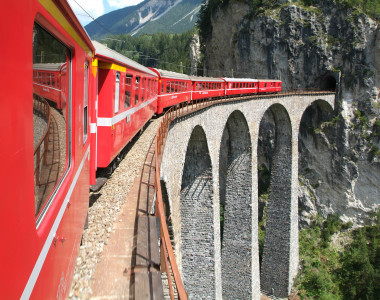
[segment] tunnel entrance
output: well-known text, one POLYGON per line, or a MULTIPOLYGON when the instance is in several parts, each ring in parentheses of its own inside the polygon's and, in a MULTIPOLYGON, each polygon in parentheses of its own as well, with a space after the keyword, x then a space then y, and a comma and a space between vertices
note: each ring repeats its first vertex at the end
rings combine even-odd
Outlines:
POLYGON ((336 79, 334 77, 330 76, 329 76, 324 80, 323 85, 323 90, 334 91, 336 90, 336 79))
POLYGON ((339 75, 331 73, 330 73, 318 78, 320 79, 316 81, 317 83, 317 87, 318 87, 323 91, 330 91, 335 92, 337 87, 337 79, 339 75))

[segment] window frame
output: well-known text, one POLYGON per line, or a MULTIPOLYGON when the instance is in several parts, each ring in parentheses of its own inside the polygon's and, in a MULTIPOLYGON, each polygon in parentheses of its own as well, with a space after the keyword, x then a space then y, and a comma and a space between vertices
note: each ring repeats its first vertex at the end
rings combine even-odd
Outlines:
MULTIPOLYGON (((66 118, 66 156, 64 169, 61 175, 42 208, 40 210, 35 216, 36 222, 36 230, 39 230, 41 225, 45 222, 45 217, 48 213, 64 181, 66 181, 68 174, 72 168, 73 158, 72 159, 73 151, 73 104, 72 95, 73 81, 74 47, 70 46, 70 42, 60 33, 56 34, 54 26, 40 15, 37 15, 33 23, 33 31, 36 24, 44 30, 63 46, 66 50, 66 59, 67 79, 66 118)), ((57 87, 61 89, 61 76, 57 76, 57 87)), ((43 72, 38 72, 41 76, 41 84, 42 82, 43 72)))

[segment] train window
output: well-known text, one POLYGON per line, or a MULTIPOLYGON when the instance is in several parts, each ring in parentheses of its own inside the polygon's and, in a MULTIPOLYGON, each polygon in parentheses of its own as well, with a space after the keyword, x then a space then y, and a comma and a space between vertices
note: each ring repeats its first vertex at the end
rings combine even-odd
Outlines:
POLYGON ((88 130, 88 102, 89 82, 89 66, 87 62, 86 62, 84 66, 84 93, 83 112, 83 144, 85 144, 87 140, 88 130))
POLYGON ((126 74, 125 81, 125 95, 124 104, 124 108, 126 108, 130 107, 130 101, 132 89, 132 75, 128 74, 126 74))
POLYGON ((138 104, 139 100, 139 93, 140 77, 138 76, 136 76, 135 89, 135 105, 138 104))
POLYGON ((150 80, 151 79, 147 78, 147 94, 146 98, 147 100, 150 99, 151 89, 150 84, 150 80))
POLYGON ((141 101, 143 102, 145 100, 146 84, 146 79, 144 78, 142 78, 141 85, 141 101))
POLYGON ((170 83, 168 80, 166 83, 166 93, 170 93, 170 83))
POLYGON ((114 112, 117 113, 119 112, 119 108, 120 94, 120 72, 116 72, 115 83, 115 90, 114 107, 114 112))
MULTIPOLYGON (((57 83, 59 78, 63 78, 61 84, 61 90, 53 89, 42 89, 35 88, 31 97, 33 101, 33 119, 34 179, 34 194, 35 214, 37 227, 39 227, 46 213, 53 202, 56 194, 65 177, 70 166, 71 160, 72 138, 71 134, 72 130, 71 121, 72 117, 71 96, 70 76, 71 62, 71 51, 52 35, 38 24, 35 22, 31 36, 33 33, 33 65, 34 69, 38 68, 37 77, 43 82, 48 82, 47 73, 51 73, 51 68, 54 63, 59 71, 57 78, 57 83)), ((54 79, 50 82, 53 83, 54 79)))
POLYGON ((148 81, 149 85, 149 98, 151 98, 153 93, 152 86, 152 81, 149 77, 148 81))

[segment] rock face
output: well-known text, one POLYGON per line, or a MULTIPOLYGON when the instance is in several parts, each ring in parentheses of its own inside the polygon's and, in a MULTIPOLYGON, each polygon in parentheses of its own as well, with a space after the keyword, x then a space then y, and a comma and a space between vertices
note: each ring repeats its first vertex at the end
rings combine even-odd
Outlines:
MULTIPOLYGON (((226 76, 282 79, 284 89, 336 89, 337 93, 336 111, 329 116, 321 116, 315 106, 305 113, 300 127, 299 144, 300 157, 299 162, 299 175, 300 225, 307 224, 317 212, 325 217, 331 213, 338 212, 344 221, 351 221, 359 226, 367 221, 369 212, 380 205, 380 103, 379 99, 380 45, 380 35, 378 23, 362 13, 327 0, 313 1, 315 7, 306 7, 297 2, 286 3, 276 8, 251 13, 250 1, 231 1, 212 12, 212 34, 205 46, 205 65, 209 76, 226 76)), ((269 157, 263 157, 261 163, 268 166, 269 157)))
POLYGON ((201 59, 200 44, 199 36, 198 34, 194 34, 193 38, 191 39, 189 47, 190 47, 190 54, 191 68, 190 75, 197 75, 197 68, 199 63, 201 59))

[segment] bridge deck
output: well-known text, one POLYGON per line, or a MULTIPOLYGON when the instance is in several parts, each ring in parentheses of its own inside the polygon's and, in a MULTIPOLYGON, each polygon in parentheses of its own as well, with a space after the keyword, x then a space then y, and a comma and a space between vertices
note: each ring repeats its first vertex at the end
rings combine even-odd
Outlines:
POLYGON ((127 198, 118 215, 112 229, 108 243, 105 247, 102 255, 102 259, 98 264, 93 278, 91 287, 92 291, 92 297, 98 299, 163 299, 161 276, 159 269, 160 261, 156 228, 154 217, 148 217, 152 205, 154 196, 154 187, 152 184, 154 181, 154 153, 150 149, 147 154, 146 160, 142 168, 140 175, 135 178, 133 186, 127 196, 127 198))

